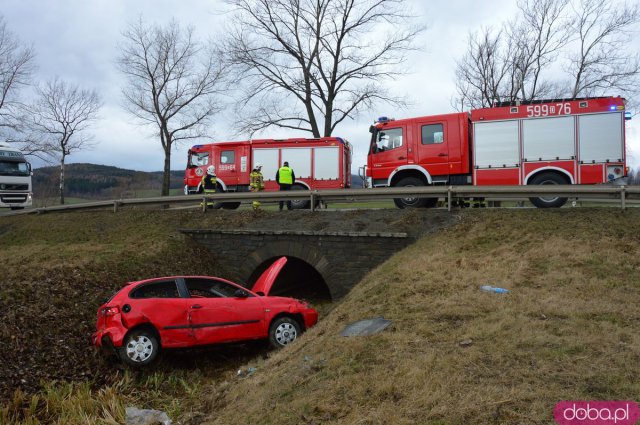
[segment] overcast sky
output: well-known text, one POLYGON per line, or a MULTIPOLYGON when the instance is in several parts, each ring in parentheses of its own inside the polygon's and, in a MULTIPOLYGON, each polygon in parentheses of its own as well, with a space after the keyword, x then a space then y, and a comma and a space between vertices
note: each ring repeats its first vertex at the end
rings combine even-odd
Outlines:
MULTIPOLYGON (((0 0, 0 11, 9 27, 22 41, 35 46, 37 69, 35 80, 44 81, 57 76, 69 82, 97 90, 104 102, 99 121, 94 125, 95 145, 92 149, 72 154, 67 162, 86 162, 146 171, 162 170, 163 163, 162 149, 151 128, 138 126, 133 118, 124 111, 121 93, 123 79, 115 67, 122 30, 129 23, 141 16, 147 21, 165 23, 173 18, 184 24, 194 25, 199 36, 203 38, 215 36, 223 26, 225 8, 221 0, 57 0, 0 0)), ((406 0, 419 18, 429 28, 416 40, 420 51, 413 53, 405 65, 411 74, 389 84, 396 92, 410 95, 411 105, 407 110, 395 110, 383 105, 353 121, 342 124, 334 134, 348 139, 354 146, 353 172, 365 162, 369 137, 368 128, 376 116, 385 115, 397 118, 451 112, 450 99, 455 93, 454 77, 455 63, 464 53, 468 32, 484 26, 497 26, 516 14, 515 0, 406 0)), ((640 166, 640 115, 627 124, 627 144, 630 165, 640 166)), ((212 129, 213 140, 234 140, 230 116, 222 114, 216 118, 217 123, 212 129)), ((172 154, 172 170, 185 169, 187 145, 179 145, 172 154)), ((274 129, 263 132, 260 137, 309 136, 274 129)))

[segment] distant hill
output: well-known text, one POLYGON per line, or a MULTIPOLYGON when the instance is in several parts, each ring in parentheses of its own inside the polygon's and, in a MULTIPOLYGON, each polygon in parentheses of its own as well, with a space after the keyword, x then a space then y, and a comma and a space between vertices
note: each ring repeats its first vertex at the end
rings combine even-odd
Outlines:
MULTIPOLYGON (((128 198, 148 195, 151 192, 156 192, 159 196, 162 186, 162 171, 147 172, 123 169, 118 167, 83 163, 67 164, 65 172, 65 196, 96 199, 128 198)), ((55 166, 34 169, 33 182, 35 198, 47 198, 56 196, 59 185, 59 167, 55 166)), ((170 189, 181 189, 183 185, 184 170, 173 170, 171 174, 170 189)))
MULTIPOLYGON (((112 166, 83 163, 67 164, 65 172, 65 196, 89 199, 105 199, 128 198, 151 196, 159 196, 162 185, 162 171, 147 172, 124 169, 112 166)), ((59 185, 59 167, 55 166, 35 168, 33 178, 34 196, 39 199, 57 197, 57 192, 59 185)), ((184 170, 172 170, 171 175, 170 189, 179 190, 183 188, 184 170)), ((351 188, 362 188, 362 179, 356 174, 351 175, 351 188)))
POLYGON ((362 188, 363 186, 363 179, 362 179, 356 174, 352 174, 351 177, 351 188, 362 188))

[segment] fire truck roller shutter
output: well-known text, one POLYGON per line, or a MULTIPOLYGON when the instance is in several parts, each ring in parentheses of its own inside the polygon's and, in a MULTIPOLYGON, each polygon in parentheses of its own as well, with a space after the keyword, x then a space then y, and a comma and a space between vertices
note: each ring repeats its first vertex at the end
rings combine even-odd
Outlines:
POLYGON ((620 112, 608 112, 600 114, 584 115, 578 117, 579 141, 580 146, 578 159, 584 163, 622 162, 624 158, 624 144, 623 137, 624 115, 620 112))
POLYGON ((274 181, 276 173, 280 167, 279 160, 279 148, 258 148, 253 150, 252 170, 256 163, 262 164, 263 166, 261 171, 263 175, 264 181, 274 181))

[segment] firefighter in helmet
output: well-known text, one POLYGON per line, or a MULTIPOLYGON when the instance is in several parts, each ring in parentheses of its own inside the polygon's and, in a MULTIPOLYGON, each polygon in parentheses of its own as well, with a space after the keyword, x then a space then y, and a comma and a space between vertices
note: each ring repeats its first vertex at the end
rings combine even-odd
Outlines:
MULTIPOLYGON (((217 178, 215 172, 215 165, 211 165, 207 167, 207 172, 203 176, 201 182, 201 186, 205 195, 215 194, 217 187, 217 178)), ((209 201, 207 203, 207 208, 213 208, 214 204, 213 202, 209 201)))
MULTIPOLYGON (((263 176, 261 172, 262 164, 256 163, 250 175, 250 191, 255 192, 260 192, 264 190, 264 180, 263 176)), ((254 210, 258 210, 261 205, 260 201, 254 200, 252 204, 254 210)))

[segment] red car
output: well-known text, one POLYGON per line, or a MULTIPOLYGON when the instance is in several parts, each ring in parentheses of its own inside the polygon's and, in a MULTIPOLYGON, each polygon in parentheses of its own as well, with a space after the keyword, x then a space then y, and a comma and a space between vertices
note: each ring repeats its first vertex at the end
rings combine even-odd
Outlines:
POLYGON ((306 303, 291 298, 267 296, 275 280, 287 260, 283 256, 264 272, 251 290, 221 278, 200 276, 177 276, 151 279, 129 283, 98 310, 97 332, 92 335, 92 343, 98 347, 114 348, 124 362, 133 366, 145 366, 153 362, 161 348, 172 348, 268 338, 273 347, 282 347, 292 342, 306 329, 317 323, 318 313, 306 303))

